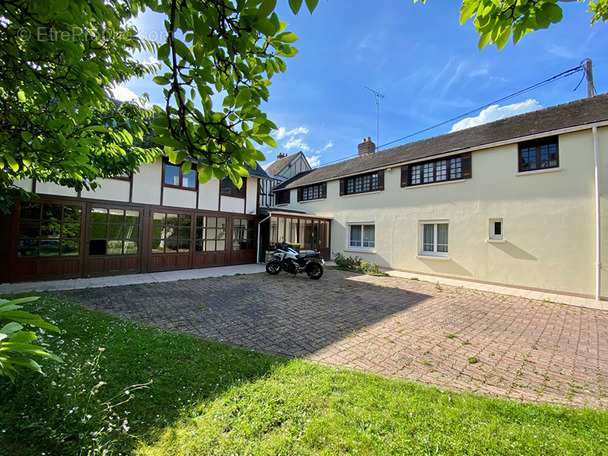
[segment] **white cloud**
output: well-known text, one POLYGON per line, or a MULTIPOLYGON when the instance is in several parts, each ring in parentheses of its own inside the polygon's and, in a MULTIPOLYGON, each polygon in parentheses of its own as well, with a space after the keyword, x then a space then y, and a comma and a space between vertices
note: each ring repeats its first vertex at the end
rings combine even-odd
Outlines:
POLYGON ((117 85, 110 89, 111 95, 115 99, 120 101, 127 102, 133 101, 142 106, 142 104, 139 99, 139 96, 129 89, 121 85, 117 85))
POLYGON ((312 168, 315 168, 320 166, 320 161, 321 155, 319 154, 315 154, 317 155, 310 156, 306 156, 307 159, 309 163, 312 168))
POLYGON ((150 56, 142 61, 143 64, 148 66, 155 65, 161 62, 160 61, 155 57, 152 55, 151 55, 150 56))
POLYGON ((283 148, 290 150, 296 148, 299 150, 307 152, 311 150, 309 146, 304 142, 302 138, 297 138, 291 137, 287 142, 283 144, 283 148))
POLYGON ((306 134, 310 131, 305 127, 301 126, 294 129, 288 131, 285 127, 280 127, 275 135, 277 140, 281 140, 285 137, 292 137, 292 138, 297 135, 306 134))
POLYGON ((333 141, 330 140, 330 141, 324 146, 325 147, 318 152, 322 152, 328 149, 333 147, 333 141))
POLYGON ((451 131, 452 132, 468 128, 495 121, 501 119, 537 110, 542 108, 538 101, 533 99, 529 99, 523 102, 507 105, 502 107, 498 105, 493 105, 481 111, 478 116, 466 118, 454 124, 451 131))

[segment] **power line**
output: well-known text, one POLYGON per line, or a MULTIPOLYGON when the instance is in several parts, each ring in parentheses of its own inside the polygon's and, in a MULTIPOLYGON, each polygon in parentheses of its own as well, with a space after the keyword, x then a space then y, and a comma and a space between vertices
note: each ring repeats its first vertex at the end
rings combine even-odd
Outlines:
MULTIPOLYGON (((582 71, 586 71, 584 64, 579 65, 579 66, 572 68, 552 77, 528 87, 496 100, 440 123, 413 133, 400 138, 377 147, 377 151, 381 148, 404 140, 447 124, 491 106, 517 96, 541 87, 548 84, 567 77, 582 71)), ((344 161, 359 156, 356 154, 326 163, 321 166, 325 166, 344 161)))

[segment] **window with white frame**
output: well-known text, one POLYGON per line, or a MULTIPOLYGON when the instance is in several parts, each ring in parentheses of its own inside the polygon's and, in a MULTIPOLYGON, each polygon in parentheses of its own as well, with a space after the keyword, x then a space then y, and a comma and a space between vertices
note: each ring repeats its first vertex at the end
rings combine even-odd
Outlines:
POLYGON ((420 249, 420 255, 425 256, 448 256, 448 237, 449 225, 446 220, 441 222, 420 222, 420 238, 421 242, 420 249))
POLYGON ((500 241, 504 240, 504 228, 503 219, 490 219, 489 234, 489 239, 491 240, 500 241))
POLYGON ((349 233, 348 246, 350 250, 365 250, 372 251, 375 247, 375 225, 372 223, 358 223, 356 224, 349 224, 349 228, 348 235, 349 233))

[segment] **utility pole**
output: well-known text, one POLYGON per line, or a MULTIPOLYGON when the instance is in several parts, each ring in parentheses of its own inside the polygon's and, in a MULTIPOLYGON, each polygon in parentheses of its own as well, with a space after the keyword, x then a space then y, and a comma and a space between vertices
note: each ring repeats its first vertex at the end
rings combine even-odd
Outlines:
POLYGON ((593 80, 593 76, 592 61, 589 57, 585 61, 585 69, 587 84, 587 97, 589 98, 595 96, 595 90, 593 80))
POLYGON ((385 96, 374 90, 366 86, 364 86, 367 90, 371 91, 374 94, 377 107, 377 134, 376 147, 376 151, 378 151, 379 145, 379 113, 380 99, 386 98, 385 97, 385 96))

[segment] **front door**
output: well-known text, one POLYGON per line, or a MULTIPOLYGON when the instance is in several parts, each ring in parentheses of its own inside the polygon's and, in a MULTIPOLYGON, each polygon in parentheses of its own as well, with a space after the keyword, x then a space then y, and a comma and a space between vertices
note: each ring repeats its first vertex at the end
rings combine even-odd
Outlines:
POLYGON ((256 224, 256 217, 234 216, 232 219, 232 234, 231 245, 230 264, 235 265, 242 264, 255 263, 256 249, 256 232, 255 228, 256 224))

